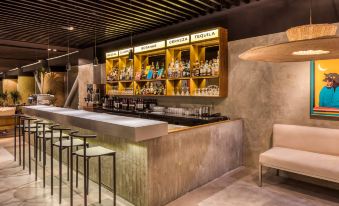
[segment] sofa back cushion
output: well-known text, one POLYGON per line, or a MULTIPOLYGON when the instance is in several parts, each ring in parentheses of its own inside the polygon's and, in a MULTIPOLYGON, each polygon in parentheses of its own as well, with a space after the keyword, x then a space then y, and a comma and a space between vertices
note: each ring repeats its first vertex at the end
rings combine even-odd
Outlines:
POLYGON ((273 147, 283 147, 300 150, 331 155, 339 156, 339 129, 333 129, 303 126, 291 125, 275 124, 273 130, 273 147))

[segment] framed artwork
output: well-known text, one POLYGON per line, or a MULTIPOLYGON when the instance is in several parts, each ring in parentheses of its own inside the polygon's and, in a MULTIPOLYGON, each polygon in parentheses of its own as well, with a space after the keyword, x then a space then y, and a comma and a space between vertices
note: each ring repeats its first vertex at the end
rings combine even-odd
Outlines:
POLYGON ((311 116, 326 117, 339 117, 339 59, 332 59, 330 60, 319 60, 311 61, 311 86, 310 84, 311 91, 310 98, 311 96, 310 102, 311 116))

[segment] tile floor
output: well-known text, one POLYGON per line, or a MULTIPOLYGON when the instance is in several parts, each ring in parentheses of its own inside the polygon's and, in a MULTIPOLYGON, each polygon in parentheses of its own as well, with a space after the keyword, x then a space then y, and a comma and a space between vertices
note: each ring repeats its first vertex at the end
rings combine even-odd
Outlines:
MULTIPOLYGON (((264 186, 261 188, 256 185, 257 179, 257 171, 245 168, 239 168, 199 188, 188 193, 182 197, 168 204, 167 206, 339 206, 339 190, 335 190, 295 180, 280 176, 276 176, 274 170, 271 170, 264 175, 264 186)), ((58 180, 55 176, 55 193, 52 198, 50 194, 50 176, 47 176, 46 188, 42 187, 41 173, 37 183, 34 179, 34 174, 29 175, 27 170, 22 170, 18 163, 13 161, 13 138, 2 138, 0 141, 0 206, 4 205, 9 206, 27 206, 58 205, 58 180)), ((93 182, 90 182, 89 205, 98 205, 97 185, 93 182)), ((80 187, 74 192, 74 205, 83 205, 82 186, 80 178, 80 187)), ((112 195, 110 191, 103 189, 102 205, 112 205, 112 195)), ((63 203, 60 205, 69 205, 69 188, 66 180, 63 186, 63 203)), ((130 206, 131 204, 118 197, 118 206, 130 206)))

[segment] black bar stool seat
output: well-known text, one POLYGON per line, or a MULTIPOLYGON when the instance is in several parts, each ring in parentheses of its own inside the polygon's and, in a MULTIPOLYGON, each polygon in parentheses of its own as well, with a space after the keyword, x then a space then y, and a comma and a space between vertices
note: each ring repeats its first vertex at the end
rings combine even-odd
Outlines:
MULTIPOLYGON (((91 147, 86 149, 86 157, 95 157, 108 155, 112 155, 116 153, 115 151, 99 146, 94 146, 96 147, 91 147)), ((82 149, 77 151, 73 154, 83 157, 84 155, 84 149, 82 149)))

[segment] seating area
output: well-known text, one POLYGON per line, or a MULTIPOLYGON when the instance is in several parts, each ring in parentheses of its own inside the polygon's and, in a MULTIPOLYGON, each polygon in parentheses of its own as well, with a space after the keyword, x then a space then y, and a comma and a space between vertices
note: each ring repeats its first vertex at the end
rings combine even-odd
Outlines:
POLYGON ((73 173, 76 172, 76 187, 78 187, 79 177, 79 156, 83 161, 83 167, 82 172, 84 181, 83 188, 84 195, 83 196, 83 205, 88 205, 87 197, 89 193, 89 160, 93 157, 97 157, 99 162, 99 178, 98 180, 99 188, 98 199, 100 204, 102 200, 101 196, 101 157, 106 156, 112 156, 113 158, 112 170, 113 182, 112 188, 113 196, 112 204, 116 206, 116 183, 115 178, 116 174, 115 155, 115 151, 101 147, 89 147, 88 139, 96 138, 96 135, 88 135, 82 134, 69 128, 65 128, 58 124, 31 116, 20 114, 15 114, 7 117, 12 117, 14 133, 14 161, 17 161, 21 165, 23 170, 28 169, 28 174, 30 175, 34 169, 35 171, 35 181, 38 181, 38 165, 42 158, 43 180, 43 186, 45 189, 46 183, 47 149, 47 141, 49 142, 50 148, 49 152, 50 160, 50 195, 53 196, 54 187, 54 165, 54 155, 57 154, 58 160, 58 193, 59 204, 61 204, 63 199, 63 193, 62 189, 64 184, 63 179, 63 165, 66 164, 67 170, 67 181, 70 186, 70 194, 69 205, 74 205, 73 194, 73 173), (67 162, 63 162, 63 157, 66 153, 67 162), (73 168, 73 163, 76 160, 76 168, 74 172, 73 168), (35 163, 35 168, 32 167, 33 160, 35 163), (28 159, 28 168, 26 162, 28 159), (74 155, 77 159, 73 159, 74 155), (67 152, 63 153, 65 149, 67 152))
POLYGON ((273 147, 260 155, 259 162, 259 185, 262 186, 262 168, 263 166, 308 176, 334 182, 339 183, 339 130, 333 129, 322 128, 291 125, 286 125, 276 124, 273 128, 273 147))

